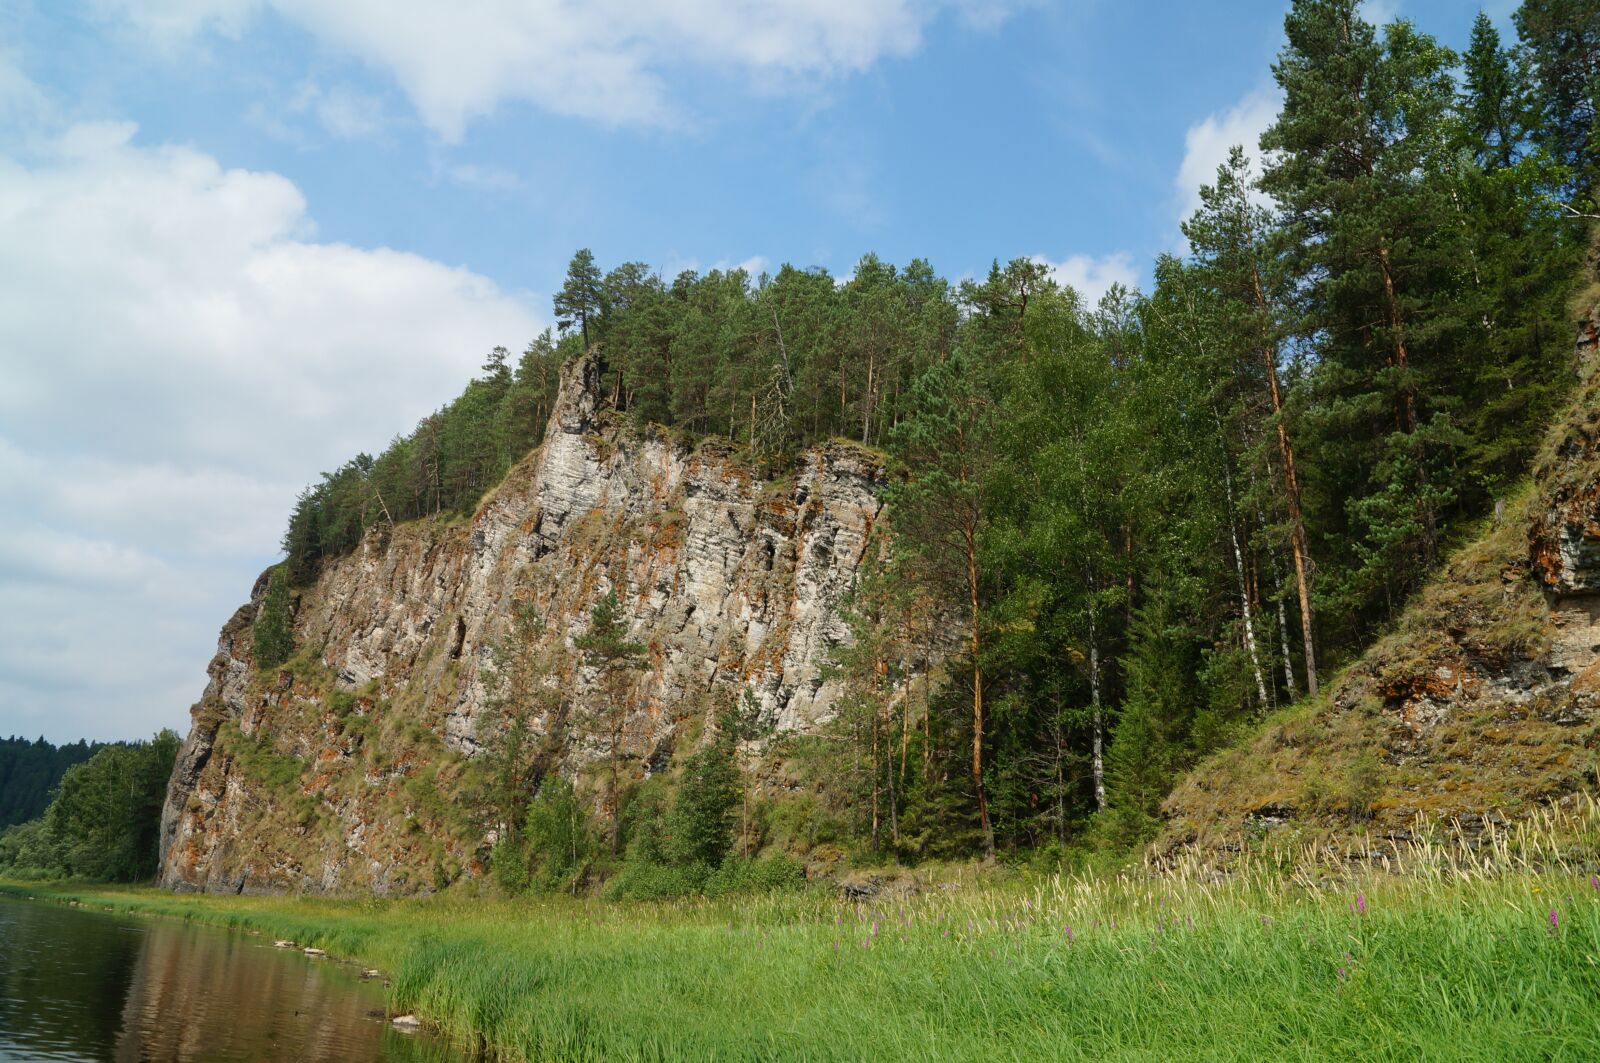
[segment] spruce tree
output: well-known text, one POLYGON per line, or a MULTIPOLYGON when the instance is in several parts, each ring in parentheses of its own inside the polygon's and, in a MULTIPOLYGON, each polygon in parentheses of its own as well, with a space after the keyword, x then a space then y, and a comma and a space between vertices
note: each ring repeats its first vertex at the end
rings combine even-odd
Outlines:
POLYGON ((258 611, 253 631, 255 660, 257 667, 263 670, 275 668, 292 656, 294 651, 290 598, 284 564, 272 568, 266 594, 258 611))
POLYGON ((610 839, 613 855, 621 852, 621 763, 624 732, 629 706, 625 695, 630 673, 644 666, 644 646, 627 638, 627 624, 615 592, 607 592, 591 610, 589 631, 573 641, 587 665, 597 670, 600 689, 605 697, 604 716, 609 733, 607 806, 610 810, 612 825, 610 839))
POLYGON ((679 866, 715 868, 723 862, 732 845, 735 814, 740 798, 740 774, 736 759, 738 726, 736 716, 731 708, 720 714, 717 731, 712 741, 686 759, 680 785, 667 816, 668 853, 679 866))
POLYGON ((1479 11, 1473 26, 1469 47, 1463 58, 1462 119, 1471 139, 1474 153, 1480 164, 1487 167, 1504 167, 1512 165, 1522 141, 1527 102, 1510 54, 1502 48, 1499 34, 1486 13, 1479 11))
POLYGON ((912 413, 897 426, 891 438, 904 475, 887 490, 900 548, 917 558, 923 579, 944 600, 963 612, 971 681, 972 731, 970 767, 982 848, 987 859, 996 855, 984 776, 985 707, 984 702, 983 601, 979 551, 987 521, 985 483, 992 466, 992 406, 979 366, 959 351, 942 364, 931 367, 917 381, 912 392, 912 413))

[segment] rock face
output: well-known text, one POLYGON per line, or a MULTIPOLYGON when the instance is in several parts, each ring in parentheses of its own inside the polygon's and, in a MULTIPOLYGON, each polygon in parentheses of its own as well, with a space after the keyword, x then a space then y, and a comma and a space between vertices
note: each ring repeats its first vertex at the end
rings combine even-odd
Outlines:
POLYGON ((1580 325, 1577 345, 1578 393, 1567 415, 1551 430, 1534 465, 1529 489, 1502 509, 1489 533, 1453 556, 1443 572, 1406 610, 1395 629, 1353 664, 1323 701, 1266 728, 1253 742, 1211 758, 1181 782, 1163 808, 1167 826, 1154 848, 1162 856, 1186 849, 1222 854, 1278 838, 1290 844, 1359 839, 1406 841, 1431 826, 1471 846, 1485 827, 1529 814, 1595 786, 1600 714, 1600 356, 1595 349, 1599 306, 1580 325))
POLYGON ((162 819, 161 882, 172 888, 240 891, 416 891, 482 868, 483 832, 466 826, 473 772, 499 744, 517 705, 533 738, 546 744, 553 769, 575 777, 616 759, 635 779, 664 765, 686 722, 701 719, 716 702, 736 699, 775 732, 810 730, 829 719, 840 690, 824 671, 830 649, 850 636, 839 608, 874 540, 884 470, 874 454, 842 443, 813 448, 782 478, 764 479, 725 442, 691 445, 660 430, 634 428, 598 400, 597 364, 593 354, 568 363, 543 445, 506 476, 469 521, 439 519, 372 529, 356 552, 332 562, 298 598, 294 626, 300 658, 267 676, 252 665, 250 631, 266 582, 224 627, 190 734, 179 754, 162 819), (631 640, 642 645, 643 664, 609 689, 573 645, 589 626, 591 609, 608 593, 616 594, 631 640))

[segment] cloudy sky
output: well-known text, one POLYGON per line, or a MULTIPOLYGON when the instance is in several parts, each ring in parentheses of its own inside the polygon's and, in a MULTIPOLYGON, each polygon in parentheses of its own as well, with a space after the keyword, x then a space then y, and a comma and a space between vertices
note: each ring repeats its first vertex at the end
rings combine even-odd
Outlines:
MULTIPOLYGON (((1039 256, 1092 296, 1114 281, 1138 283, 1155 253, 1177 246, 1177 222, 1231 142, 1252 141, 1276 109, 1267 66, 1281 43, 1280 0, 467 0, 0 0, 0 734, 117 740, 185 726, 220 627, 276 553, 283 519, 298 488, 359 450, 374 451, 455 393, 497 343, 518 350, 550 321, 549 296, 574 248, 592 246, 603 265, 639 258, 665 269, 819 264, 841 275, 867 250, 899 262, 923 255, 949 277, 982 272, 993 258, 1039 256)), ((1452 44, 1463 42, 1474 7, 1467 0, 1386 0, 1379 11, 1411 17, 1452 44)))

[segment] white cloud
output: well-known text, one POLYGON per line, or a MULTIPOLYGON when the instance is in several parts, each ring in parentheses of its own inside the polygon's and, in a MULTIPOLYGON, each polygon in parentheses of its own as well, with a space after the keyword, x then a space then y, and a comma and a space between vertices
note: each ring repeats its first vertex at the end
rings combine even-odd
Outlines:
POLYGON ((969 26, 990 28, 1019 6, 1002 0, 793 0, 758 4, 743 0, 459 0, 450 4, 416 0, 101 0, 100 9, 154 38, 163 48, 210 31, 233 36, 245 31, 251 15, 269 9, 306 30, 325 45, 390 73, 410 98, 427 125, 448 140, 459 140, 467 123, 507 100, 525 100, 551 112, 611 124, 671 124, 680 119, 666 87, 668 73, 690 65, 743 76, 765 88, 824 80, 862 71, 881 59, 911 54, 920 44, 925 26, 951 7, 969 26))
POLYGON ((54 111, 44 92, 16 65, 15 56, 0 48, 0 127, 19 129, 31 127, 47 119, 54 111))
POLYGON ((381 102, 375 97, 362 93, 347 86, 340 85, 327 90, 318 90, 310 104, 323 128, 335 136, 344 139, 352 139, 371 135, 381 130, 386 123, 381 102))
POLYGON ((0 158, 0 459, 0 730, 45 731, 53 737, 130 737, 184 722, 184 711, 200 690, 216 632, 275 553, 282 524, 297 487, 361 450, 373 451, 458 390, 497 343, 517 349, 543 327, 529 303, 479 275, 404 252, 317 241, 304 198, 292 182, 276 174, 225 169, 209 156, 187 148, 139 146, 130 125, 81 124, 54 136, 28 155, 0 158))
POLYGON ((1034 255, 1031 260, 1047 267, 1052 279, 1077 291, 1087 308, 1093 308, 1114 283, 1130 289, 1137 287, 1138 277, 1131 255, 1125 252, 1117 252, 1098 258, 1080 254, 1071 256, 1059 262, 1053 261, 1046 256, 1034 255))
POLYGON ((1186 219, 1200 204, 1199 191, 1202 186, 1215 184, 1218 169, 1227 159, 1230 149, 1236 145, 1243 146, 1252 159, 1258 158, 1260 136, 1276 118, 1281 103, 1275 90, 1259 89, 1248 94, 1233 106, 1208 116, 1188 129, 1185 136, 1185 154, 1175 179, 1175 185, 1180 219, 1186 219))
POLYGON ((1368 0, 1363 9, 1362 16, 1366 21, 1380 28, 1394 21, 1401 16, 1401 0, 1368 0))
POLYGON ((748 275, 752 283, 759 279, 760 275, 770 267, 769 259, 762 255, 754 255, 735 263, 719 262, 715 268, 725 271, 742 270, 748 275))
POLYGON ((457 164, 447 167, 443 171, 448 178, 458 184, 475 189, 495 191, 510 191, 522 187, 524 181, 516 174, 499 166, 480 164, 457 164))

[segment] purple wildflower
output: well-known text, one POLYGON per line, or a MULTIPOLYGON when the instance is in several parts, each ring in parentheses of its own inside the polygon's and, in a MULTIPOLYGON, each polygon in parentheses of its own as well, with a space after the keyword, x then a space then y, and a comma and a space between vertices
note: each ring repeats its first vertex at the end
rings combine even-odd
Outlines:
POLYGON ((1559 914, 1557 909, 1552 908, 1549 913, 1549 920, 1552 931, 1559 929, 1559 914))
POLYGON ((1364 893, 1358 893, 1356 904, 1357 913, 1364 916, 1366 912, 1366 903, 1364 893))

